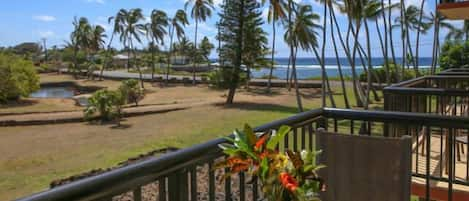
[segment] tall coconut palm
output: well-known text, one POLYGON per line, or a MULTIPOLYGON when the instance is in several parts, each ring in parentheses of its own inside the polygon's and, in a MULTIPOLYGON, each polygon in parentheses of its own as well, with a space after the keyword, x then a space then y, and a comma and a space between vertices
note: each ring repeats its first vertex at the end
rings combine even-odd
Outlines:
MULTIPOLYGON (((270 70, 268 79, 267 90, 269 93, 271 90, 271 82, 273 74, 273 71, 275 63, 276 33, 276 23, 283 19, 287 18, 286 17, 285 7, 287 6, 285 1, 283 0, 269 0, 268 21, 270 23, 272 23, 272 32, 273 36, 272 45, 272 54, 270 70)), ((262 0, 262 3, 264 4, 268 1, 266 0, 262 0)))
POLYGON ((352 75, 353 80, 352 82, 353 86, 353 90, 355 97, 357 107, 363 107, 365 94, 363 88, 359 82, 358 75, 356 69, 356 55, 360 45, 358 38, 360 29, 361 29, 363 17, 363 12, 362 1, 345 0, 337 4, 340 10, 348 16, 348 30, 345 43, 341 39, 341 43, 344 48, 352 70, 352 75), (351 33, 354 39, 352 50, 350 47, 348 38, 350 34, 351 33))
MULTIPOLYGON (((303 110, 300 93, 298 87, 298 82, 296 70, 296 58, 298 47, 305 51, 315 51, 316 55, 318 54, 316 49, 318 45, 317 35, 318 35, 317 29, 321 29, 321 26, 315 23, 320 19, 319 15, 313 12, 312 6, 308 5, 299 5, 296 9, 295 16, 285 34, 285 39, 288 45, 294 48, 292 58, 292 66, 293 76, 298 106, 301 113, 303 110)), ((292 2, 289 2, 289 8, 292 9, 292 2)))
POLYGON ((89 38, 91 31, 92 28, 87 18, 82 17, 79 19, 75 18, 73 23, 74 29, 72 33, 71 34, 71 42, 70 42, 73 46, 73 50, 74 54, 73 59, 73 64, 75 73, 74 75, 76 79, 78 77, 76 73, 79 69, 78 64, 78 54, 80 50, 84 50, 90 46, 90 38, 89 38))
POLYGON ((170 45, 168 53, 168 58, 166 74, 166 83, 168 83, 169 79, 169 74, 171 62, 172 52, 174 47, 173 40, 175 35, 179 42, 181 39, 185 37, 185 32, 184 30, 185 26, 189 24, 186 12, 183 10, 178 10, 173 17, 169 19, 169 27, 168 25, 169 31, 170 41, 170 45))
POLYGON ((156 9, 152 11, 150 18, 150 23, 146 23, 145 27, 147 35, 150 39, 150 44, 151 56, 152 72, 151 76, 152 80, 154 80, 155 70, 155 65, 156 59, 155 55, 158 48, 157 47, 159 44, 164 45, 164 38, 167 34, 166 28, 168 25, 168 20, 167 15, 164 11, 158 10, 156 10, 156 9))
MULTIPOLYGON (((199 22, 205 22, 207 18, 210 18, 212 14, 212 10, 214 10, 214 5, 213 0, 187 0, 185 4, 185 9, 187 10, 190 5, 192 5, 191 12, 191 16, 195 21, 195 28, 194 45, 195 49, 197 48, 197 44, 198 28, 199 22)), ((196 79, 195 75, 196 69, 196 62, 193 62, 193 82, 194 86, 196 83, 196 79)))
MULTIPOLYGON (((88 48, 91 52, 91 60, 92 60, 91 64, 95 66, 94 58, 98 53, 100 50, 104 48, 105 44, 105 38, 107 38, 107 35, 105 34, 105 30, 102 26, 98 25, 96 25, 91 27, 89 39, 89 48, 88 48)), ((89 75, 90 75, 94 78, 94 68, 90 68, 90 70, 89 75)))
POLYGON ((108 18, 108 24, 113 24, 113 30, 111 36, 111 37, 108 43, 104 61, 103 63, 103 67, 101 69, 100 76, 100 80, 102 80, 104 71, 109 63, 111 62, 112 58, 112 44, 115 36, 122 33, 123 29, 123 25, 122 21, 124 20, 123 17, 119 11, 116 15, 108 18))
POLYGON ((464 20, 463 25, 461 28, 458 28, 454 26, 448 27, 449 29, 449 31, 447 35, 446 36, 446 40, 453 40, 451 39, 458 40, 462 40, 469 41, 469 20, 464 20))
MULTIPOLYGON (((133 60, 134 60, 133 64, 136 65, 137 56, 135 51, 135 47, 134 42, 136 41, 140 43, 142 38, 140 36, 144 34, 145 30, 145 26, 139 23, 144 19, 141 9, 137 8, 128 10, 122 9, 118 12, 123 18, 123 29, 120 35, 120 39, 127 48, 129 57, 131 52, 133 55, 133 60)), ((138 64, 136 66, 139 73, 139 77, 142 89, 144 88, 143 77, 142 72, 138 64)))

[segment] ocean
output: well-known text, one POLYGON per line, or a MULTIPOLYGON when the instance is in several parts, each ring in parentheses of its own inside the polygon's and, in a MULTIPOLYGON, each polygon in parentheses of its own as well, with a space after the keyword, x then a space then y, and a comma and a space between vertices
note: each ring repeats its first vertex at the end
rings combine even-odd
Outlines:
MULTIPOLYGON (((304 79, 320 77, 321 75, 321 68, 319 64, 315 58, 297 58, 297 63, 296 61, 298 79, 304 79)), ((286 79, 286 75, 288 63, 289 58, 277 58, 275 67, 273 73, 274 76, 280 79, 286 79)), ((325 58, 326 71, 329 77, 339 77, 339 74, 337 65, 336 58, 325 58)), ((340 58, 340 62, 342 67, 343 75, 350 77, 352 76, 352 70, 347 58, 340 58)), ((258 78, 269 75, 270 69, 268 68, 260 68, 262 69, 252 71, 252 75, 254 78, 258 78)), ((432 58, 419 58, 419 65, 421 69, 430 68, 432 62, 432 58)), ((385 61, 384 58, 373 58, 372 63, 375 68, 381 68, 385 61)), ((362 73, 363 69, 360 62, 357 58, 357 68, 356 70, 358 74, 362 73)), ((396 58, 398 63, 401 62, 400 58, 396 58)))

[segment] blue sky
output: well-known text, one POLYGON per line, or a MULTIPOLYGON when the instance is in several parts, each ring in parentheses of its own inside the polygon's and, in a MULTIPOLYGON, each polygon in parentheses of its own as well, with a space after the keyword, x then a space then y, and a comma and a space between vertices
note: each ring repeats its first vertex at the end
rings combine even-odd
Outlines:
MULTIPOLYGON (((147 16, 154 9, 164 10, 171 16, 175 13, 177 9, 183 9, 185 0, 15 0, 13 1, 5 1, 0 8, 0 19, 2 19, 0 26, 0 46, 11 46, 23 42, 36 42, 43 38, 47 38, 49 45, 63 45, 65 40, 68 40, 72 28, 72 23, 74 16, 81 17, 86 17, 94 24, 100 24, 106 28, 109 36, 111 32, 107 23, 107 18, 114 15, 120 8, 142 8, 147 16)), ((219 7, 216 6, 217 10, 211 19, 199 26, 199 39, 204 36, 208 36, 212 43, 217 43, 214 39, 217 32, 214 25, 218 18, 219 7)), ((434 32, 430 31, 427 35, 422 36, 421 56, 431 56, 431 45, 434 32)), ((288 49, 282 39, 283 31, 278 29, 277 56, 282 57, 288 56, 288 49)), ((373 25, 371 32, 372 40, 371 45, 373 49, 374 55, 379 56, 379 44, 376 32, 373 25)), ((435 8, 435 0, 426 0, 425 12, 434 12, 435 8)), ((304 3, 312 4, 317 12, 321 12, 321 9, 315 0, 295 0, 304 3)), ((186 33, 190 39, 194 38, 194 26, 191 19, 191 25, 186 28, 186 33)), ((328 42, 326 49, 326 54, 331 57, 333 56, 333 46, 328 42)), ((345 16, 339 16, 339 20, 343 28, 342 32, 345 32, 345 26, 346 20, 345 16)), ((419 5, 422 0, 405 0, 406 4, 410 4, 419 5)), ((399 34, 396 31, 395 38, 395 46, 400 47, 401 42, 399 38, 399 34)), ((267 24, 263 27, 267 32, 271 33, 271 25, 267 24)), ((313 54, 305 52, 300 52, 298 56, 305 57, 313 54)), ((359 37, 364 41, 366 35, 363 34, 359 37)), ((326 41, 331 41, 329 33, 326 41)), ((115 47, 121 47, 119 43, 115 43, 115 47)), ((401 48, 396 48, 398 56, 401 48)), ((445 35, 446 31, 443 31, 441 38, 445 35)), ((221 0, 213 0, 218 4, 221 0)), ((416 36, 411 36, 413 42, 416 36)), ((456 26, 461 22, 455 21, 456 26)), ((216 55, 214 50, 212 57, 216 55)), ((263 10, 265 14, 265 8, 263 10)))

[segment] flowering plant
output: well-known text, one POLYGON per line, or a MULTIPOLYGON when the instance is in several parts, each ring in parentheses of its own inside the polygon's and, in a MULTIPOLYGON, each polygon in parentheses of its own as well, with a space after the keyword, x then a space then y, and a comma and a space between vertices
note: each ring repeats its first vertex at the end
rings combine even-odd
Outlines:
POLYGON ((220 146, 228 156, 226 160, 218 164, 216 168, 229 168, 230 172, 226 176, 240 172, 245 171, 252 176, 253 180, 259 179, 265 198, 270 201, 304 201, 319 200, 318 193, 325 190, 325 186, 322 179, 317 175, 316 171, 325 167, 322 165, 316 165, 316 157, 321 151, 296 151, 286 150, 285 153, 279 151, 278 144, 290 132, 291 128, 287 126, 282 126, 276 131, 271 131, 257 135, 249 125, 245 125, 244 131, 235 130, 234 134, 234 138, 226 138, 230 143, 221 144, 220 146))

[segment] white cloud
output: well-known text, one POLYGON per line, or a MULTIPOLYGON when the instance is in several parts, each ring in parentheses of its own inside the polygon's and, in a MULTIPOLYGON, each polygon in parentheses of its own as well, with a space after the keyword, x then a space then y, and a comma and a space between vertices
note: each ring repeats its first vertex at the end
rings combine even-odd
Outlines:
POLYGON ((35 20, 47 22, 55 21, 57 19, 53 16, 47 15, 36 15, 38 16, 33 16, 34 21, 35 20))
POLYGON ((93 3, 104 4, 105 2, 105 0, 85 0, 89 3, 93 3))
POLYGON ((38 31, 39 36, 42 38, 47 38, 55 36, 55 33, 53 31, 47 30, 49 31, 38 31))

